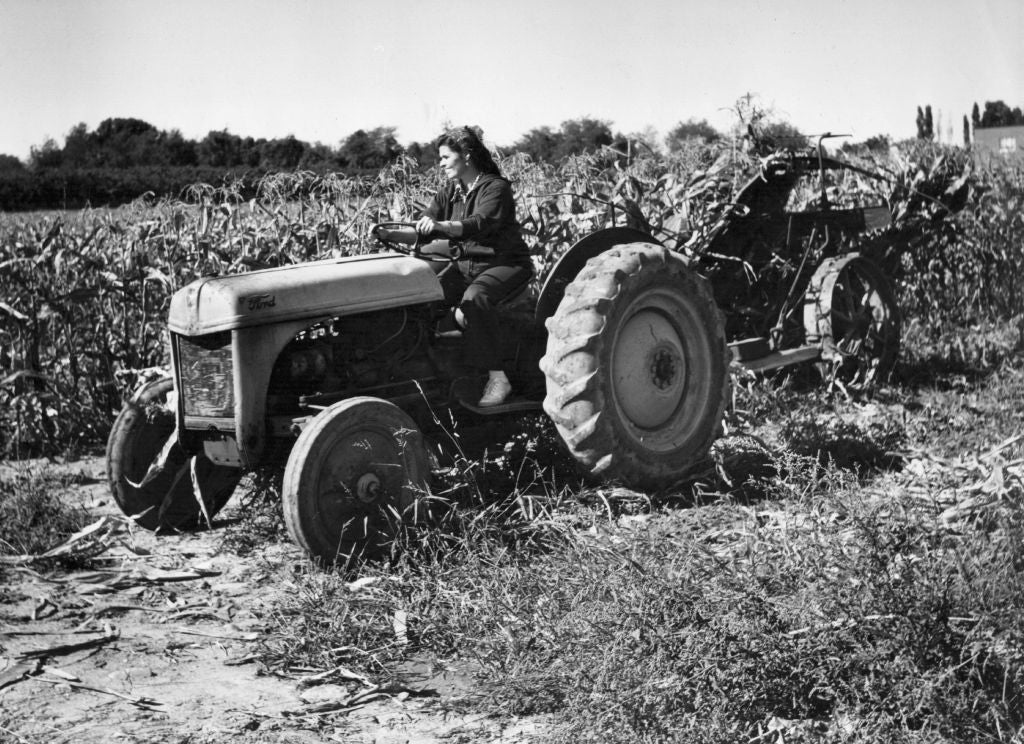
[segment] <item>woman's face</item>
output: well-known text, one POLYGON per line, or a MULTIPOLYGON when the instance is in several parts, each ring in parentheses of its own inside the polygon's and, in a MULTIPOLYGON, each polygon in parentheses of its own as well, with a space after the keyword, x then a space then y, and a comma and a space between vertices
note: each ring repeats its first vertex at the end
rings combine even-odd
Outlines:
POLYGON ((467 165, 464 156, 454 151, 446 145, 441 145, 438 152, 440 164, 449 179, 454 179, 461 178, 466 171, 467 165))

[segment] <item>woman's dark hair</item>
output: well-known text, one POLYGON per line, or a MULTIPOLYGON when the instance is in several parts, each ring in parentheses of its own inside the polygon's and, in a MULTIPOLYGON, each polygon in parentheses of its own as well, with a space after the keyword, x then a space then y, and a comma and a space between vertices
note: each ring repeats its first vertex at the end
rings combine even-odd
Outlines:
POLYGON ((436 140, 436 147, 446 146, 453 151, 461 155, 482 173, 501 176, 501 172, 492 155, 481 140, 481 131, 475 127, 464 126, 457 128, 449 129, 436 140))

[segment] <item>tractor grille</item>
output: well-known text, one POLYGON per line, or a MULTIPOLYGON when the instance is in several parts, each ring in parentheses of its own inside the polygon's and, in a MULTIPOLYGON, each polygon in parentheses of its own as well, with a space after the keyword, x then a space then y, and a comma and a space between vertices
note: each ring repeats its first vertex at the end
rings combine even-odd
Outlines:
POLYGON ((178 355, 180 366, 181 393, 185 416, 214 417, 234 417, 233 368, 231 350, 231 334, 226 332, 207 336, 191 338, 178 337, 178 355))

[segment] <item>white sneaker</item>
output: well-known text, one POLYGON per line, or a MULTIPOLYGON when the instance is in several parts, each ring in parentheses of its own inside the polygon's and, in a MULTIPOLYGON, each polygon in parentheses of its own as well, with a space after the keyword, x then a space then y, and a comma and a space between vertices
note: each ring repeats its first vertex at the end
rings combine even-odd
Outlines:
POLYGON ((499 377, 490 377, 485 387, 482 397, 478 403, 478 407, 490 407, 502 404, 510 395, 512 388, 510 383, 506 377, 503 375, 499 377))

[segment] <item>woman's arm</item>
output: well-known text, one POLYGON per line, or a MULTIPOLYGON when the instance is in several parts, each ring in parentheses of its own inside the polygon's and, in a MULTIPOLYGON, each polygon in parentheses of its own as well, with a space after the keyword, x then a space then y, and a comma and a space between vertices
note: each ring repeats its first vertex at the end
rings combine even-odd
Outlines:
POLYGON ((423 236, 435 232, 439 232, 449 237, 456 238, 462 236, 462 227, 459 222, 446 219, 450 214, 450 196, 447 188, 441 188, 435 195, 430 206, 424 211, 422 217, 416 222, 416 231, 423 236))
POLYGON ((425 215, 416 223, 416 231, 422 235, 428 235, 432 233, 440 233, 451 238, 457 238, 462 236, 463 232, 462 223, 458 221, 436 221, 429 216, 425 215))

